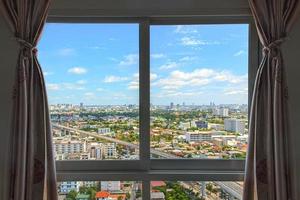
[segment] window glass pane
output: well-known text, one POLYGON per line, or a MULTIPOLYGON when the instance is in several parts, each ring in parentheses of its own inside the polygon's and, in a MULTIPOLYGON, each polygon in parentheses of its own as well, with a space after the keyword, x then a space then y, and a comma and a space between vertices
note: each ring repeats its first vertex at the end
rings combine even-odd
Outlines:
POLYGON ((138 147, 139 141, 139 111, 138 107, 139 101, 138 81, 139 71, 139 28, 138 24, 63 24, 47 23, 42 38, 39 44, 39 58, 45 77, 50 109, 51 120, 53 127, 53 140, 56 160, 62 160, 87 159, 91 160, 124 159, 138 159, 139 155, 138 147))
POLYGON ((159 25, 151 26, 150 32, 151 38, 151 131, 151 138, 152 158, 181 158, 244 159, 246 155, 248 132, 248 104, 248 24, 229 24, 227 25, 159 25), (158 151, 166 153, 162 154, 158 151))
POLYGON ((181 200, 241 200, 242 198, 243 186, 243 182, 220 182, 216 181, 216 182, 192 181, 151 181, 151 200, 174 200, 172 199, 181 200))
POLYGON ((58 182, 58 186, 59 200, 126 200, 130 199, 135 200, 142 200, 142 186, 141 182, 127 181, 65 181, 63 182, 58 182))

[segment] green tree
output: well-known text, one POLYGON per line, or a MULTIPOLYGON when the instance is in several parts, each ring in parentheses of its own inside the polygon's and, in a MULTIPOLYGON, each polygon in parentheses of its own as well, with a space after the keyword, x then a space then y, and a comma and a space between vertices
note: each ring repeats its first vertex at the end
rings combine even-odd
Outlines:
POLYGON ((76 200, 76 197, 78 193, 76 192, 78 191, 72 190, 67 194, 67 198, 74 200, 76 200))
POLYGON ((89 187, 87 190, 87 194, 91 195, 90 196, 90 199, 93 200, 95 200, 96 193, 97 191, 95 187, 89 187))
POLYGON ((82 186, 79 188, 79 193, 84 194, 86 194, 87 188, 88 187, 82 186))

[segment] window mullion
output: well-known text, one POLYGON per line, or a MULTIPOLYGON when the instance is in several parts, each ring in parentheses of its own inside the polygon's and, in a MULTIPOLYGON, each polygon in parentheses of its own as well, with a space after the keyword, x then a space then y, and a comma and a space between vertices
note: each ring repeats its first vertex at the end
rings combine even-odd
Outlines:
POLYGON ((140 107, 140 118, 139 116, 140 122, 140 159, 142 166, 144 170, 149 170, 150 162, 150 38, 149 21, 146 19, 140 23, 139 32, 139 38, 140 42, 139 51, 139 70, 140 100, 139 109, 140 107))
POLYGON ((150 180, 146 180, 142 182, 142 199, 151 199, 150 184, 150 180))

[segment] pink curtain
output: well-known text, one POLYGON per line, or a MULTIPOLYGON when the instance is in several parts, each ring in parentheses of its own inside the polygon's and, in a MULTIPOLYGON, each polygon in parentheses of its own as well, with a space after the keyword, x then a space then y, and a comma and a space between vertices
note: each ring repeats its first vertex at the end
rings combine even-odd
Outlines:
POLYGON ((246 165, 246 171, 243 200, 286 200, 291 199, 290 185, 290 178, 288 162, 287 141, 288 132, 287 109, 287 87, 285 77, 285 68, 281 51, 281 45, 287 38, 289 32, 298 15, 299 7, 299 0, 249 0, 251 10, 253 14, 260 40, 263 47, 263 57, 256 76, 249 121, 249 144, 246 165))
POLYGON ((37 59, 37 51, 36 46, 44 26, 48 10, 50 0, 0 0, 0 8, 12 30, 20 47, 17 65, 17 72, 14 89, 14 94, 13 98, 14 104, 12 128, 10 145, 11 147, 10 200, 57 200, 57 195, 55 165, 53 155, 52 142, 47 99, 44 80, 41 68, 37 59))

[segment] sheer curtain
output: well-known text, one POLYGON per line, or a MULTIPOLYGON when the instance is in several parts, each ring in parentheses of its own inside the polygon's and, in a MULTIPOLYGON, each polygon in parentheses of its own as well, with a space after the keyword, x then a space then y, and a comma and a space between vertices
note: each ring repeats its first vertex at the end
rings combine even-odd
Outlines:
POLYGON ((45 88, 45 84, 41 68, 37 59, 37 51, 36 46, 44 26, 48 11, 50 0, 0 0, 0 8, 12 30, 15 39, 19 44, 19 54, 17 64, 17 71, 14 88, 13 102, 14 101, 12 128, 10 144, 11 148, 10 185, 10 200, 57 200, 57 195, 55 165, 53 154, 52 144, 47 97, 45 88))
POLYGON ((286 40, 294 22, 299 13, 299 0, 249 0, 251 10, 253 14, 260 40, 263 47, 263 57, 257 73, 255 82, 249 122, 249 139, 248 154, 246 164, 246 171, 243 200, 286 200, 291 198, 289 189, 290 179, 288 162, 287 141, 288 130, 287 111, 287 87, 285 77, 285 68, 281 51, 281 44, 286 40))

